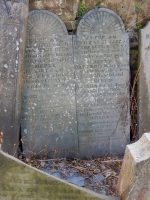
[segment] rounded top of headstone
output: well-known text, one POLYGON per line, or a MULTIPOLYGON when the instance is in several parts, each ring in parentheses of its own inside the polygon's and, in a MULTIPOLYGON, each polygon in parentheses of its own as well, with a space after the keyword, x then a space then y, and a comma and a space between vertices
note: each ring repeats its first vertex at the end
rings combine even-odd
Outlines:
POLYGON ((114 12, 108 9, 102 8, 98 8, 100 9, 94 9, 85 14, 79 24, 77 30, 77 36, 81 36, 95 34, 101 35, 106 34, 124 34, 125 32, 124 24, 123 23, 120 17, 114 12))
POLYGON ((50 36, 55 34, 56 35, 68 35, 68 33, 65 25, 63 21, 55 14, 51 12, 44 10, 34 10, 29 13, 28 23, 27 34, 29 36, 33 35, 38 36, 50 36))

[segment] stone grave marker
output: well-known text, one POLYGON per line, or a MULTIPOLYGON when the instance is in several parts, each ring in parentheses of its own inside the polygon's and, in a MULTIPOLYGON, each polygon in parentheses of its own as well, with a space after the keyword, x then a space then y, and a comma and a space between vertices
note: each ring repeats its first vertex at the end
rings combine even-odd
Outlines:
POLYGON ((21 0, 16 1, 12 1, 0 0, 0 148, 12 155, 15 155, 18 147, 19 141, 20 120, 21 110, 21 105, 22 95, 21 97, 22 89, 22 81, 24 58, 25 44, 26 28, 27 24, 28 8, 28 0, 19 1, 21 0))
POLYGON ((113 12, 107 9, 96 9, 87 13, 80 22, 77 31, 77 35, 68 35, 64 24, 57 16, 50 12, 46 11, 32 11, 29 16, 27 38, 26 58, 25 65, 25 73, 22 116, 22 133, 23 145, 25 153, 35 151, 36 153, 41 152, 45 153, 51 157, 84 157, 89 158, 92 156, 123 155, 126 144, 128 144, 130 136, 129 109, 129 46, 128 35, 125 33, 124 26, 120 18, 113 12))
POLYGON ((78 141, 77 132, 76 115, 75 90, 73 60, 72 36, 68 36, 67 30, 63 22, 53 13, 43 10, 31 11, 29 15, 27 33, 27 41, 25 65, 24 79, 23 96, 22 123, 22 135, 24 151, 30 153, 33 151, 47 154, 51 157, 58 157, 62 155, 64 157, 75 156, 78 150, 78 141))
POLYGON ((150 22, 149 22, 146 27, 140 30, 139 35, 139 44, 140 42, 139 49, 139 67, 140 71, 139 84, 139 102, 138 106, 139 110, 138 122, 139 136, 141 137, 143 133, 148 132, 150 131, 150 125, 149 121, 150 115, 150 75, 150 22))
POLYGON ((1 176, 0 185, 0 199, 3 200, 9 200, 7 199, 16 200, 24 199, 27 200, 51 200, 49 199, 56 200, 115 200, 120 199, 114 197, 102 195, 86 189, 74 185, 50 175, 43 172, 26 164, 15 158, 1 151, 0 152, 0 178, 1 176))
POLYGON ((142 137, 136 142, 134 144, 128 145, 127 145, 123 162, 117 185, 117 196, 121 197, 122 200, 149 200, 150 196, 150 133, 144 133, 142 137))
POLYGON ((107 9, 102 9, 92 10, 85 15, 78 25, 77 34, 74 38, 73 44, 74 50, 74 61, 76 84, 77 117, 79 144, 79 151, 81 155, 90 157, 93 156, 122 155, 124 152, 126 144, 128 144, 130 136, 130 126, 129 119, 130 115, 129 100, 129 46, 128 35, 125 31, 123 23, 119 17, 113 12, 107 9))

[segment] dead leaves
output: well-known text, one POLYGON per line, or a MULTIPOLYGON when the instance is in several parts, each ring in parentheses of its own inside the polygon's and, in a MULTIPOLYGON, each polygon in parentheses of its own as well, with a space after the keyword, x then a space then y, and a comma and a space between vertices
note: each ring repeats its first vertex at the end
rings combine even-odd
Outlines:
POLYGON ((56 170, 62 170, 62 178, 66 180, 66 175, 68 170, 75 170, 81 176, 85 178, 84 187, 93 190, 97 192, 102 193, 103 189, 107 193, 105 194, 115 196, 116 185, 117 183, 119 173, 121 168, 122 162, 122 158, 116 158, 107 157, 105 158, 100 158, 88 160, 84 160, 76 158, 72 160, 62 159, 54 159, 40 160, 36 159, 32 160, 27 158, 23 159, 23 161, 30 165, 39 169, 46 168, 48 168, 56 170), (98 181, 94 178, 99 176, 104 176, 104 180, 101 182, 102 181, 98 181))

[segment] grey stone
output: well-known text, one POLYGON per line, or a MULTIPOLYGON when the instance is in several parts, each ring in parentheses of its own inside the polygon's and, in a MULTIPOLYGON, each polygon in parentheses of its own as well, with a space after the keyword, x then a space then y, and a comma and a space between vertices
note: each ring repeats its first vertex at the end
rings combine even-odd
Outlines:
POLYGON ((25 199, 40 200, 44 199, 45 200, 59 200, 57 199, 66 200, 68 199, 73 200, 117 200, 118 198, 113 197, 100 194, 91 191, 74 185, 66 182, 55 177, 47 174, 22 162, 19 160, 1 151, 0 152, 0 178, 1 176, 0 183, 0 199, 3 200, 13 199, 16 200, 25 199))
POLYGON ((73 61, 72 36, 68 36, 67 30, 61 19, 53 13, 42 10, 31 11, 29 15, 27 33, 27 41, 25 65, 24 83, 23 92, 22 122, 22 129, 23 148, 26 155, 30 156, 31 152, 40 152, 50 157, 75 157, 78 151, 78 141, 76 119, 75 89, 73 61))
POLYGON ((76 173, 78 172, 72 169, 64 169, 64 171, 63 170, 59 168, 58 170, 51 168, 45 167, 47 168, 44 168, 41 170, 49 174, 62 179, 66 179, 66 180, 70 178, 77 177, 79 177, 78 173, 76 173), (65 170, 65 173, 62 172, 64 172, 65 170))
POLYGON ((76 176, 69 178, 68 177, 67 181, 74 184, 79 186, 82 187, 84 186, 84 180, 86 180, 82 177, 80 176, 74 177, 76 176))
POLYGON ((94 182, 102 182, 106 179, 105 178, 102 174, 96 174, 96 176, 95 174, 93 178, 94 182))
POLYGON ((102 189, 100 190, 102 194, 106 195, 106 190, 104 189, 102 189))
POLYGON ((91 166, 90 163, 87 163, 86 166, 89 167, 91 166))
POLYGON ((46 163, 45 161, 41 161, 40 166, 44 168, 47 164, 46 163))
POLYGON ((53 173, 52 175, 58 178, 61 178, 62 177, 62 173, 58 171, 58 172, 53 173))
POLYGON ((68 35, 63 22, 54 14, 50 12, 41 10, 32 11, 29 16, 27 36, 27 41, 23 95, 22 123, 21 127, 22 131, 23 146, 25 154, 29 156, 34 152, 44 156, 46 153, 48 157, 77 157, 86 158, 111 155, 112 156, 123 155, 126 146, 129 142, 130 135, 129 92, 129 46, 128 35, 125 33, 124 26, 120 18, 113 12, 107 9, 96 9, 87 13, 80 22, 77 31, 77 35, 68 35))
POLYGON ((140 69, 139 78, 139 92, 138 111, 138 128, 139 136, 141 137, 143 133, 148 132, 150 131, 150 125, 149 121, 150 117, 150 80, 150 44, 149 46, 150 38, 150 22, 149 22, 146 27, 140 30, 139 35, 139 71, 140 69))
POLYGON ((129 145, 127 145, 124 158, 117 185, 117 196, 121 197, 122 200, 149 200, 150 196, 150 133, 145 133, 138 141, 133 144, 129 145))
POLYGON ((67 172, 67 177, 69 178, 74 176, 78 176, 78 172, 74 170, 71 170, 67 172))
POLYGON ((26 0, 20 1, 22 0, 12 1, 0 0, 0 148, 12 155, 17 155, 17 151, 19 143, 20 118, 21 112, 22 82, 24 60, 25 44, 26 30, 28 11, 28 1, 26 0))
POLYGON ((53 160, 49 159, 51 160, 48 160, 48 164, 51 166, 55 165, 54 164, 53 160))
POLYGON ((65 179, 66 179, 74 177, 78 177, 79 175, 77 171, 73 169, 65 169, 65 179))
POLYGON ((108 169, 104 166, 106 165, 100 164, 100 168, 103 170, 104 170, 108 169))
POLYGON ((44 171, 43 172, 50 174, 52 174, 50 169, 49 168, 45 168, 40 170, 44 171))

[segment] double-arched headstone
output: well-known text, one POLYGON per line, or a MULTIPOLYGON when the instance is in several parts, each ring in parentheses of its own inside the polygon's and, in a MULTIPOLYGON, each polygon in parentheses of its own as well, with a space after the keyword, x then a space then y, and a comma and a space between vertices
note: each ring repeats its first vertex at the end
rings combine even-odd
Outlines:
POLYGON ((30 12, 28 21, 27 40, 24 81, 23 98, 22 121, 22 135, 24 152, 28 154, 35 151, 38 154, 45 154, 51 157, 83 157, 115 155, 122 155, 129 140, 130 135, 129 110, 129 45, 128 36, 125 32, 124 26, 120 18, 114 12, 103 8, 92 10, 86 14, 80 22, 77 29, 77 35, 68 35, 65 25, 60 18, 53 13, 43 10, 38 10, 30 12))

